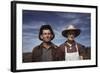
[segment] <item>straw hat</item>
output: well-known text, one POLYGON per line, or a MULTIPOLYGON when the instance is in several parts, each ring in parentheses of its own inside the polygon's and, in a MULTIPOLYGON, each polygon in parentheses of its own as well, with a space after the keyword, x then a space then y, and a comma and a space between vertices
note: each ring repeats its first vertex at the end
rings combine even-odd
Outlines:
POLYGON ((68 37, 68 34, 69 32, 74 34, 76 38, 79 34, 80 34, 81 30, 76 28, 74 25, 69 25, 66 29, 62 31, 62 35, 65 37, 68 37))

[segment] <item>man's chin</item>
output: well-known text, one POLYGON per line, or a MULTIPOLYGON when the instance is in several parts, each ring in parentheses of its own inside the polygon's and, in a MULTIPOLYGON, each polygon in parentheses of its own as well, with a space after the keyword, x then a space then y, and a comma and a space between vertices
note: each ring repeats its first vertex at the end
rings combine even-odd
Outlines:
POLYGON ((46 43, 50 43, 52 41, 43 41, 46 43))

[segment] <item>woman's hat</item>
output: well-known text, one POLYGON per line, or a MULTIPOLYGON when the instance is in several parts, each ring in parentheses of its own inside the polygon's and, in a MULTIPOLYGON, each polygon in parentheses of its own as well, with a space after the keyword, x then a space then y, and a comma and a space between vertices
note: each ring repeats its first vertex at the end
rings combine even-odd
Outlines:
POLYGON ((74 25, 69 25, 66 29, 62 31, 62 35, 65 37, 68 37, 68 33, 71 33, 75 35, 76 38, 79 34, 80 34, 81 30, 76 28, 74 25))

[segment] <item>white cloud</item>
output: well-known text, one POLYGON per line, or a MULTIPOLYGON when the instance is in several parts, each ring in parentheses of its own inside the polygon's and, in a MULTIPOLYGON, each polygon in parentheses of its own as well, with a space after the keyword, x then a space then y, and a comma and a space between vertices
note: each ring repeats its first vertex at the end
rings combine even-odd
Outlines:
POLYGON ((23 29, 38 29, 42 26, 40 25, 44 25, 46 23, 42 21, 32 21, 32 22, 25 24, 23 24, 23 29))
POLYGON ((72 13, 57 13, 55 14, 63 18, 71 19, 75 18, 80 17, 79 15, 72 13))

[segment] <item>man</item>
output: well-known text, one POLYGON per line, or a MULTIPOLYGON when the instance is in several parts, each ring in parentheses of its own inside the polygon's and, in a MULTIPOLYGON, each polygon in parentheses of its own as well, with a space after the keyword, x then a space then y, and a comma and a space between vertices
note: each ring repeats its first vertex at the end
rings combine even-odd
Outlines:
POLYGON ((85 49, 86 48, 82 45, 76 42, 75 39, 78 35, 79 37, 79 35, 81 31, 81 30, 76 28, 72 25, 69 25, 68 28, 63 31, 62 34, 66 39, 67 37, 67 41, 61 45, 59 47, 59 52, 58 50, 60 60, 68 60, 66 61, 71 60, 69 61, 74 60, 80 60, 87 59, 85 55, 86 54, 85 49))
POLYGON ((53 40, 55 36, 53 31, 50 25, 44 25, 42 26, 41 26, 39 34, 39 39, 44 42, 42 42, 42 43, 34 48, 33 47, 32 56, 32 61, 35 62, 48 61, 56 61, 57 60, 56 55, 57 46, 50 41, 53 40))

